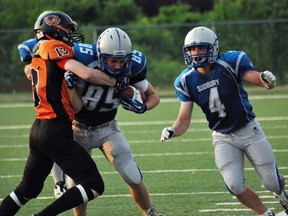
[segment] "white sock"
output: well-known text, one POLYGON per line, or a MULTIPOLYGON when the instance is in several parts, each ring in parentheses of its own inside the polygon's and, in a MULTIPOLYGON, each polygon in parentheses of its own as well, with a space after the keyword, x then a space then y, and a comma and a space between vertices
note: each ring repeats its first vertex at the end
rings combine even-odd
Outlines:
POLYGON ((279 195, 277 196, 281 199, 286 199, 286 197, 284 193, 284 191, 281 191, 283 192, 279 195))
POLYGON ((263 216, 273 216, 273 212, 269 209, 266 209, 268 210, 261 215, 263 216))

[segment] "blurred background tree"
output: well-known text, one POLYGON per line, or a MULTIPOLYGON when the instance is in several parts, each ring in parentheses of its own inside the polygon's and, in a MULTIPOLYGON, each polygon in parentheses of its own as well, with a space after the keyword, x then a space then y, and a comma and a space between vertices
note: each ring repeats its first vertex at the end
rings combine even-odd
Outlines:
POLYGON ((34 37, 33 26, 39 14, 45 10, 61 10, 70 15, 80 26, 79 31, 85 33, 86 43, 95 43, 98 35, 107 27, 116 26, 121 28, 129 34, 132 40, 134 48, 144 53, 148 60, 148 78, 158 89, 173 88, 173 82, 176 76, 185 68, 182 51, 183 42, 186 34, 195 26, 204 25, 213 29, 219 35, 220 45, 220 51, 237 50, 242 50, 247 53, 258 71, 267 69, 273 71, 277 76, 279 84, 287 84, 288 80, 285 58, 288 53, 288 43, 287 39, 288 29, 288 0, 177 0, 80 0, 76 1, 66 0, 29 0, 0 0, 0 50, 1 65, 0 70, 0 92, 23 91, 30 91, 30 83, 23 74, 23 64, 19 59, 17 45, 27 39, 34 37))

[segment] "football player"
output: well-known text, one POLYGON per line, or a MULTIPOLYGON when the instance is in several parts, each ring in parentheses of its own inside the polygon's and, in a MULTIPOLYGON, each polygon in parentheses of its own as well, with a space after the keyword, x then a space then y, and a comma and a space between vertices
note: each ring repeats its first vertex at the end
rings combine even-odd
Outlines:
MULTIPOLYGON (((111 77, 116 78, 125 76, 129 78, 129 84, 134 86, 143 91, 147 98, 146 102, 142 103, 129 97, 119 100, 119 92, 112 87, 101 85, 97 85, 78 79, 77 82, 77 89, 79 96, 78 101, 75 100, 75 96, 71 100, 76 112, 73 124, 74 137, 77 142, 91 154, 92 149, 96 148, 100 149, 107 159, 116 169, 127 184, 129 185, 131 194, 134 201, 146 216, 159 216, 152 203, 146 184, 144 183, 143 176, 133 157, 129 143, 122 132, 115 117, 121 102, 124 108, 138 114, 142 114, 158 105, 160 101, 159 97, 154 88, 146 78, 147 68, 145 55, 138 51, 132 49, 132 44, 128 35, 122 30, 118 28, 107 28, 99 37, 97 43, 97 60, 89 64, 90 67, 96 68, 101 70, 111 77)), ((74 216, 87 216, 87 206, 83 205, 78 207, 74 208, 74 216)), ((76 88, 72 89, 76 95, 76 88)))
POLYGON ((101 195, 104 190, 104 183, 95 163, 88 153, 73 140, 72 123, 74 112, 69 101, 68 90, 64 76, 65 71, 70 71, 76 74, 83 79, 96 84, 113 86, 119 90, 125 86, 127 80, 122 80, 111 78, 101 71, 87 67, 75 59, 72 47, 79 37, 75 34, 78 28, 77 23, 72 20, 68 15, 60 11, 46 11, 39 15, 34 27, 35 34, 38 40, 39 47, 32 59, 32 81, 36 118, 30 130, 29 143, 29 153, 21 182, 14 191, 4 198, 0 206, 0 215, 11 216, 16 214, 20 209, 24 205, 30 200, 37 197, 42 190, 45 180, 49 174, 54 162, 60 166, 64 173, 68 175, 76 182, 76 186, 68 190, 54 202, 36 215, 38 216, 57 215, 81 204, 89 201, 101 195))
MULTIPOLYGON (((31 62, 35 52, 37 51, 38 47, 38 43, 36 38, 32 38, 23 42, 18 45, 18 49, 20 57, 20 60, 25 64, 24 68, 24 72, 28 80, 31 80, 31 62)), ((54 195, 57 199, 58 198, 66 192, 67 188, 66 189, 65 175, 59 166, 55 163, 54 162, 53 168, 52 166, 51 172, 54 182, 54 195)))
POLYGON ((219 53, 219 46, 218 39, 215 33, 208 28, 200 26, 193 29, 186 35, 183 50, 185 62, 187 67, 176 79, 174 83, 177 95, 181 102, 178 117, 171 127, 167 127, 163 129, 161 137, 162 142, 174 137, 184 134, 189 127, 194 103, 200 106, 205 115, 212 133, 215 157, 216 164, 222 175, 229 192, 236 196, 237 200, 259 215, 268 216, 275 215, 272 211, 264 205, 257 194, 245 183, 244 168, 244 154, 257 172, 267 190, 271 191, 279 200, 284 209, 288 212, 288 204, 287 195, 284 190, 285 180, 279 174, 272 148, 265 136, 259 124, 255 119, 255 115, 252 110, 252 106, 248 99, 247 93, 243 87, 242 80, 269 89, 275 88, 276 82, 276 78, 271 71, 257 72, 247 55, 241 51, 234 51, 219 53))
POLYGON ((35 52, 38 49, 37 40, 36 38, 32 38, 30 39, 25 41, 19 44, 17 48, 18 48, 20 59, 25 64, 24 68, 24 72, 28 80, 31 80, 31 62, 35 52))

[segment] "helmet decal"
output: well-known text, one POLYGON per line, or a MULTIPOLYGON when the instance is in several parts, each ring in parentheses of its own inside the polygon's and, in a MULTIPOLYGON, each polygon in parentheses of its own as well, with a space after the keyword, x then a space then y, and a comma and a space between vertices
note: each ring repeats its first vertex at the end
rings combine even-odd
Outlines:
POLYGON ((119 51, 115 50, 114 52, 113 50, 113 55, 116 56, 125 56, 126 55, 126 51, 125 50, 121 50, 119 51))
POLYGON ((61 20, 58 16, 54 15, 50 15, 52 16, 48 16, 44 18, 44 22, 48 25, 50 26, 53 25, 59 25, 59 24, 61 20))

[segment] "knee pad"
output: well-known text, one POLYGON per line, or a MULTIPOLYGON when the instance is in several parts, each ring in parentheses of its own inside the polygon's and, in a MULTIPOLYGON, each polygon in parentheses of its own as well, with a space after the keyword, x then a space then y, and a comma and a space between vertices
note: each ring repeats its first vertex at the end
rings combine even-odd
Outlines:
MULTIPOLYGON (((100 195, 102 195, 104 191, 104 182, 102 178, 97 178, 93 179, 95 180, 91 179, 92 181, 87 182, 83 184, 82 185, 86 192, 89 193, 88 191, 92 191, 91 190, 95 191, 100 195)), ((95 198, 93 194, 93 199, 95 198)))
POLYGON ((118 166, 116 168, 119 173, 127 184, 132 186, 136 186, 141 184, 143 177, 141 172, 137 165, 133 160, 128 160, 130 161, 125 161, 124 163, 118 164, 118 166))
POLYGON ((243 181, 236 180, 232 181, 228 184, 226 181, 225 184, 227 189, 232 195, 236 195, 236 196, 241 194, 246 190, 246 186, 244 182, 244 181, 243 181))
POLYGON ((277 176, 279 177, 277 177, 272 173, 267 173, 262 179, 264 185, 266 189, 272 192, 278 192, 282 190, 284 186, 284 182, 280 176, 278 174, 277 176))

